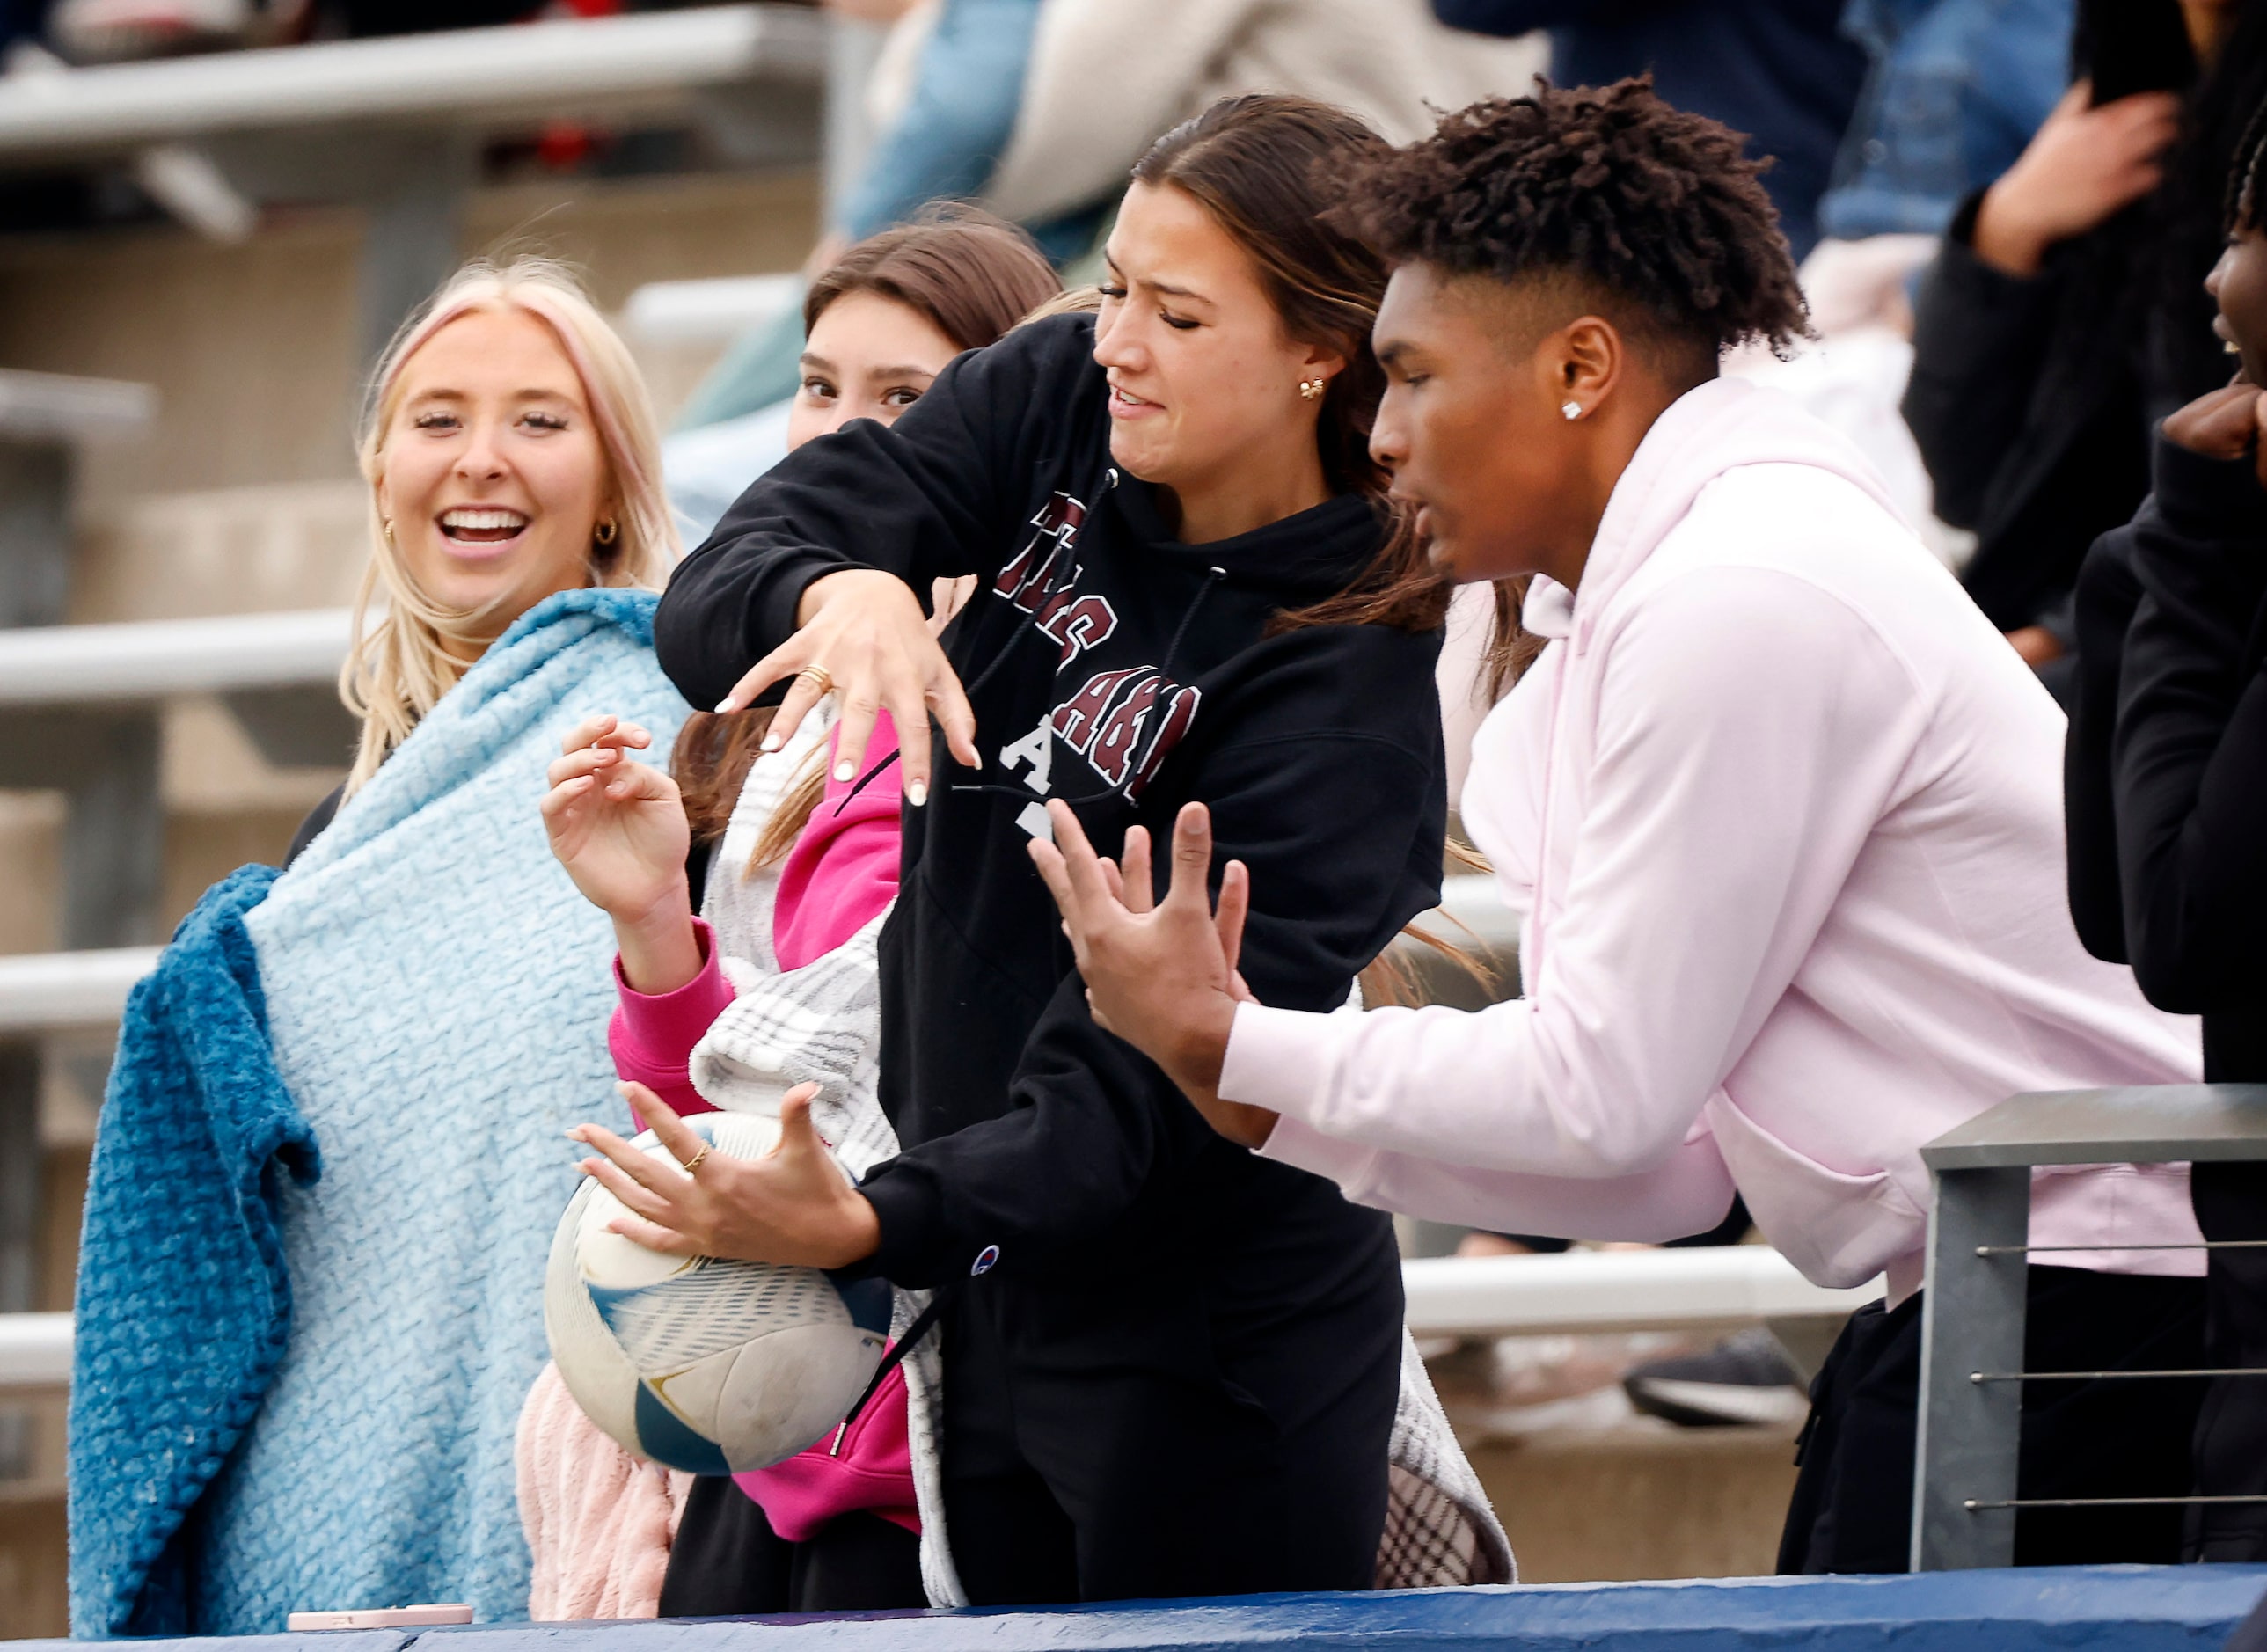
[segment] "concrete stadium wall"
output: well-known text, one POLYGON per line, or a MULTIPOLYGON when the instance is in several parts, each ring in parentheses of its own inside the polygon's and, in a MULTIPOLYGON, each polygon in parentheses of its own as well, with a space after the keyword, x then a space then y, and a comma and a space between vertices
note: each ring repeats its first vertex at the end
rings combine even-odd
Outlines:
MULTIPOLYGON (((543 1625, 137 1642, 137 1652, 1258 1652, 1259 1648, 1376 1648, 1389 1652, 1757 1652, 1758 1648, 1838 1652, 2215 1652, 2267 1589, 2267 1566, 2109 1567, 1949 1573, 1916 1576, 1745 1580, 1272 1597, 1191 1604, 1136 1604, 1017 1612, 961 1612, 793 1619, 543 1625)), ((62 1652, 72 1642, 23 1643, 62 1652)))

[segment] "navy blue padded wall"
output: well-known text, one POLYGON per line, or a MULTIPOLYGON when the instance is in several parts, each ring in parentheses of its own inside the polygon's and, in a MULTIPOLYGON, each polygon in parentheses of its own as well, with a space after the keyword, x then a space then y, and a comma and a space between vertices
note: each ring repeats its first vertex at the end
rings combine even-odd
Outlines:
MULTIPOLYGON (((1183 1604, 1129 1604, 1020 1612, 960 1612, 793 1619, 534 1625, 136 1643, 136 1652, 2219 1652, 2232 1628, 2267 1591, 2267 1566, 2105 1567, 1943 1573, 1912 1576, 1726 1580, 1269 1597, 1183 1604)), ((70 1642, 17 1642, 19 1652, 64 1652, 70 1642)))

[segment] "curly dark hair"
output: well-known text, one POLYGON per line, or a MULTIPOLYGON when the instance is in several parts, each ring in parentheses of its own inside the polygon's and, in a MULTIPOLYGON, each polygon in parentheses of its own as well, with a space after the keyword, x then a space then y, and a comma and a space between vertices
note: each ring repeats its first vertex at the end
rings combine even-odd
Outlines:
POLYGON ((1431 136, 1361 165, 1351 174, 1338 215, 1390 260, 1522 283, 1541 275, 1568 281, 1642 348, 1675 358, 1656 364, 1694 383, 1713 375, 1721 350, 1757 339, 1780 352, 1810 330, 1790 252, 1758 176, 1765 164, 1742 156, 1741 137, 1717 121, 1665 104, 1645 77, 1600 88, 1557 89, 1539 81, 1532 96, 1489 99, 1444 116, 1431 136))

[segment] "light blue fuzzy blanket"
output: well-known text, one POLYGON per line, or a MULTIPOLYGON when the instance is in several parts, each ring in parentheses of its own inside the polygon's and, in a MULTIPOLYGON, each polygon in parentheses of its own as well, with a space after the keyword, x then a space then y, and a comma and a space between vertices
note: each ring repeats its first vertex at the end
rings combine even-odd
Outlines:
POLYGON ((686 709, 650 652, 652 596, 589 590, 552 597, 510 628, 246 917, 264 990, 275 1066, 322 1150, 320 1181, 279 1188, 275 1203, 292 1302, 290 1343, 253 1424, 208 1499, 194 1627, 208 1635, 282 1631, 288 1612, 468 1601, 482 1621, 525 1617, 530 1572, 514 1492, 513 1438, 518 1410, 547 1355, 539 1306, 549 1238, 577 1179, 567 1127, 591 1118, 627 1125, 605 1045, 613 939, 605 916, 581 898, 549 852, 537 808, 563 734, 583 716, 613 710, 646 724, 664 752, 686 709))

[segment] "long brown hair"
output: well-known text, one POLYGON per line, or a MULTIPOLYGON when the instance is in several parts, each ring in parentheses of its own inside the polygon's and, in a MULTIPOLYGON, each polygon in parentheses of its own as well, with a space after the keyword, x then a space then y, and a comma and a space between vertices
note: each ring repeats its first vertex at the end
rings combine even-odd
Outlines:
MULTIPOLYGON (((903 305, 926 318, 961 350, 984 348, 1014 328, 1031 312, 1060 297, 1060 282, 1036 245, 1016 226, 973 207, 945 205, 929 209, 912 223, 882 231, 856 244, 811 283, 803 310, 806 334, 832 305, 853 292, 869 291, 903 305)), ((760 707, 733 714, 695 713, 687 718, 672 749, 671 764, 696 843, 721 838, 773 717, 773 707, 760 707)), ((760 833, 749 864, 752 870, 784 858, 825 792, 825 748, 820 746, 792 782, 760 833)))
POLYGON ((1347 365, 1329 382, 1319 413, 1317 444, 1326 481, 1336 493, 1359 493, 1375 503, 1388 529, 1382 552, 1345 591, 1278 619, 1276 629, 1320 624, 1380 624, 1412 631, 1437 628, 1445 616, 1449 591, 1431 567, 1408 515, 1386 499, 1391 477, 1369 452, 1369 438, 1386 379, 1371 348, 1370 332, 1390 271, 1371 246, 1330 221, 1337 178, 1390 151, 1388 142, 1352 113, 1313 99, 1281 94, 1250 94, 1221 100, 1159 139, 1133 170, 1136 182, 1178 188, 1197 201, 1250 258, 1290 337, 1341 355, 1347 365))
MULTIPOLYGON (((1251 94, 1222 100, 1158 140, 1133 171, 1137 182, 1178 187, 1196 200, 1251 260, 1290 337, 1339 353, 1347 363, 1325 391, 1317 439, 1326 480, 1335 491, 1360 493, 1376 504, 1386 532, 1380 553, 1346 589, 1315 604, 1276 615, 1271 632, 1333 624, 1377 625, 1413 631, 1434 630, 1444 623, 1452 591, 1433 567, 1411 513, 1388 499, 1390 474, 1371 456, 1369 440, 1386 381, 1369 337, 1390 271, 1376 250, 1333 220, 1339 180, 1391 152, 1390 144, 1356 116, 1334 106, 1288 95, 1251 94)), ((1487 664, 1490 693, 1498 694, 1515 673, 1520 591, 1500 584, 1487 664)), ((1416 980, 1406 957, 1389 950, 1361 973, 1365 1000, 1372 1004, 1416 1002, 1416 980)), ((1412 924, 1403 934, 1494 989, 1495 973, 1471 952, 1412 924)))

